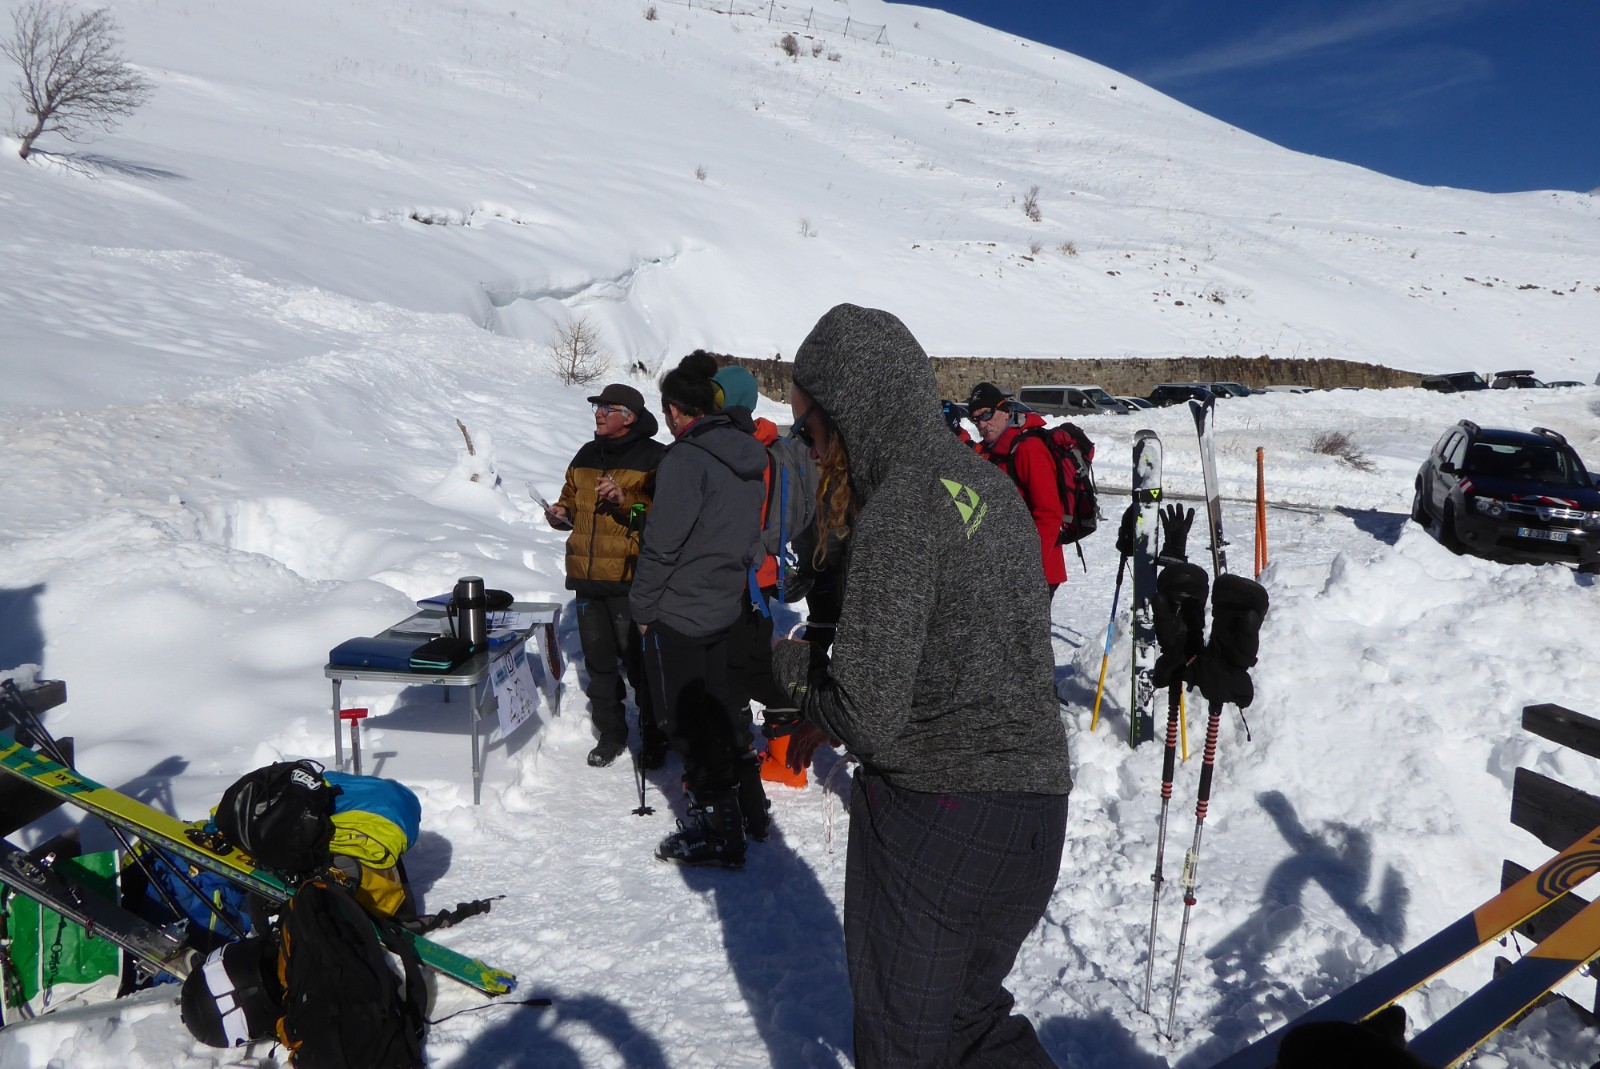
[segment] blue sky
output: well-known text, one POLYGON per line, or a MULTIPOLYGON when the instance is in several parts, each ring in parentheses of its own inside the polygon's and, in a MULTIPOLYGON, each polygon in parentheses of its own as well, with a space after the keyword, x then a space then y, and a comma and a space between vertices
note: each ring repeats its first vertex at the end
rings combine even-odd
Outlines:
POLYGON ((1072 52, 1128 74, 1202 111, 1289 148, 1357 164, 1413 182, 1495 192, 1541 189, 1593 190, 1600 186, 1600 0, 1139 0, 1087 3, 1062 0, 919 0, 933 7, 1072 52))

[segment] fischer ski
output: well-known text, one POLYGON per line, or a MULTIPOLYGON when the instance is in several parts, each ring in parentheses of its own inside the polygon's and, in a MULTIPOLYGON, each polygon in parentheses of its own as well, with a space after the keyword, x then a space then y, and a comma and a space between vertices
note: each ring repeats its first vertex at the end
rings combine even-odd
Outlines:
MULTIPOLYGON (((1521 925, 1600 870, 1600 825, 1509 887, 1368 976, 1215 1065, 1211 1069, 1269 1069, 1275 1063, 1278 1043, 1293 1026, 1319 1021, 1354 1021, 1364 1019, 1393 1003, 1467 955, 1521 925)), ((1567 949, 1560 944, 1551 944, 1554 934, 1538 946, 1550 945, 1550 953, 1567 949)))
MULTIPOLYGON (((228 847, 225 852, 212 849, 209 838, 181 820, 87 778, 0 733, 0 772, 32 785, 162 849, 220 875, 276 904, 290 899, 293 888, 269 870, 257 867, 248 857, 228 847)), ((391 930, 412 944, 425 966, 492 996, 515 988, 515 976, 390 923, 391 930)))
POLYGON ((189 974, 191 952, 174 932, 157 927, 112 902, 61 863, 39 859, 8 842, 0 841, 0 883, 81 926, 90 937, 105 939, 141 962, 153 975, 164 972, 181 980, 189 974))
POLYGON ((1154 667, 1158 655, 1152 601, 1156 586, 1156 553, 1162 486, 1162 447, 1160 438, 1153 430, 1137 431, 1133 446, 1133 499, 1137 509, 1133 559, 1132 650, 1131 697, 1129 711, 1129 742, 1132 748, 1155 738, 1154 724, 1156 689, 1153 678, 1154 667))
POLYGON ((1591 903, 1530 951, 1418 1035, 1408 1045, 1408 1050, 1429 1064, 1444 1067, 1454 1066, 1562 981, 1600 954, 1600 903, 1591 903))
POLYGON ((1188 406, 1195 422, 1201 458, 1206 510, 1213 563, 1213 579, 1227 572, 1225 548, 1227 544, 1223 536, 1220 494, 1215 470, 1213 429, 1215 398, 1211 397, 1203 402, 1191 399, 1188 406))

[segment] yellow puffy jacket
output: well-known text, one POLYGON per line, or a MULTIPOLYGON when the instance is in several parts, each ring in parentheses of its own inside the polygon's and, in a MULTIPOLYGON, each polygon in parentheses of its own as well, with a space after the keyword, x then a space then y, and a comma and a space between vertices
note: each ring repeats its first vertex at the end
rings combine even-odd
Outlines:
POLYGON ((626 595, 632 581, 644 523, 644 512, 634 513, 634 506, 643 505, 647 511, 654 492, 655 473, 666 447, 652 439, 659 426, 652 413, 642 412, 625 436, 617 439, 595 438, 579 449, 567 471, 563 488, 556 504, 564 508, 574 524, 566 545, 566 587, 585 597, 626 595), (601 476, 611 478, 624 493, 621 506, 600 501, 594 485, 601 476))

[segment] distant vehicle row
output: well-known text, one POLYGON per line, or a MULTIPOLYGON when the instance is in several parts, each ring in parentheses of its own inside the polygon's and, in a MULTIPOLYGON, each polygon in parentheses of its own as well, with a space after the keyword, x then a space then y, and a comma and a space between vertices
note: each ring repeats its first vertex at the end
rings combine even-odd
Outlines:
MULTIPOLYGON (((1125 414, 1136 409, 1167 406, 1191 399, 1242 397, 1258 392, 1236 382, 1168 383, 1157 385, 1146 398, 1131 396, 1114 396, 1097 385, 1045 385, 1025 386, 1018 390, 1016 401, 1043 415, 1077 416, 1099 414, 1125 414)), ((1295 391, 1306 389, 1302 387, 1285 387, 1295 391)))
MULTIPOLYGON (((1420 382, 1421 387, 1428 390, 1445 393, 1466 392, 1487 389, 1559 388, 1584 386, 1584 383, 1574 380, 1562 380, 1545 383, 1536 378, 1531 370, 1513 369, 1495 373, 1492 382, 1473 370, 1425 377, 1420 382)), ((1600 385, 1600 377, 1595 382, 1600 385)))

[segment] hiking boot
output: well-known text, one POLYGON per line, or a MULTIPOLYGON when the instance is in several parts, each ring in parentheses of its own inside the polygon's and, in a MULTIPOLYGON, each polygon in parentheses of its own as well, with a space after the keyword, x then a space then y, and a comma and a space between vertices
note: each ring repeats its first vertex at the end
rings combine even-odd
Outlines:
POLYGON ((645 771, 652 771, 660 769, 665 766, 668 750, 668 743, 664 736, 646 737, 642 744, 640 755, 640 768, 645 771))
POLYGON ((626 743, 620 742, 610 742, 602 740, 587 754, 587 762, 589 766, 598 768, 609 767, 626 748, 626 743))
POLYGON ((745 858, 746 841, 736 796, 731 792, 724 792, 710 798, 690 811, 691 822, 679 821, 675 832, 663 839, 655 852, 658 859, 685 865, 718 865, 728 868, 741 868, 745 858))

